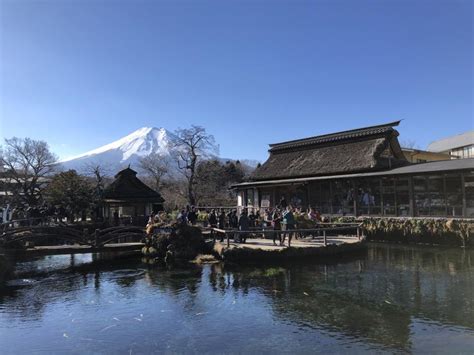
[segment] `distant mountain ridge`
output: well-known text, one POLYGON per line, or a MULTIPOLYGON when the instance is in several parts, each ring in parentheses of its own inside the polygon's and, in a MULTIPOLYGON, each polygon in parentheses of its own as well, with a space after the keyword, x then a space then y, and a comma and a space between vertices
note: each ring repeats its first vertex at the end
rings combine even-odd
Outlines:
MULTIPOLYGON (((129 165, 136 170, 139 166, 140 159, 152 153, 160 153, 172 166, 176 164, 172 160, 172 149, 169 144, 175 135, 164 128, 148 127, 143 127, 115 141, 100 147, 70 158, 59 161, 62 170, 74 169, 80 172, 84 172, 88 166, 99 165, 108 170, 117 172, 119 170, 129 165)), ((241 162, 253 168, 258 164, 258 161, 252 160, 242 159, 241 162)), ((236 159, 217 158, 221 161, 235 160, 236 159)))

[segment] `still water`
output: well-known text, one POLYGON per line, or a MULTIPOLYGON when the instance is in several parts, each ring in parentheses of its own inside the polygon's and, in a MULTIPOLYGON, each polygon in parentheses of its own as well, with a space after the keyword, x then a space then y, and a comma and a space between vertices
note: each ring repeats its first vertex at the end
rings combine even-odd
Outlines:
POLYGON ((474 353, 474 251, 455 249, 446 250, 432 248, 370 245, 367 253, 331 262, 278 266, 241 267, 219 264, 169 269, 158 266, 148 266, 135 259, 110 261, 93 255, 59 256, 46 257, 16 264, 16 279, 0 291, 0 353, 124 353, 262 353, 355 353, 359 352, 394 353, 474 353))

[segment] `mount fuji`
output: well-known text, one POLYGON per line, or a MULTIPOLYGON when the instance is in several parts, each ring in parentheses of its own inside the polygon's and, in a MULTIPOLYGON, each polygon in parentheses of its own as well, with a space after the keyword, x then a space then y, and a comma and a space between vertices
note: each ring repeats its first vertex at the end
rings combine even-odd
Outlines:
POLYGON ((174 135, 163 128, 147 127, 143 127, 126 136, 106 145, 76 156, 60 161, 61 168, 65 170, 72 169, 79 171, 84 171, 88 166, 95 165, 99 165, 109 170, 116 171, 130 164, 134 168, 138 168, 140 159, 152 153, 158 153, 166 159, 171 159, 170 140, 174 135))
MULTIPOLYGON (((170 142, 175 135, 164 128, 148 127, 143 127, 126 136, 106 145, 76 156, 63 160, 59 162, 61 170, 66 170, 73 169, 84 174, 89 167, 98 165, 110 172, 116 172, 129 165, 136 170, 140 167, 140 159, 152 153, 157 153, 163 156, 163 159, 167 160, 170 167, 177 166, 172 157, 172 150, 170 142)), ((240 161, 252 169, 256 167, 259 162, 254 160, 242 160, 240 161)), ((223 162, 235 159, 229 159, 217 158, 223 162)))

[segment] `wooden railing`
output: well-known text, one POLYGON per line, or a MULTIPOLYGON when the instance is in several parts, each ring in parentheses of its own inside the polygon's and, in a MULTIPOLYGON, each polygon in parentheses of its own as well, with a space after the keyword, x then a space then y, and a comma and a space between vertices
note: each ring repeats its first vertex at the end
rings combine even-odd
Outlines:
MULTIPOLYGON (((324 246, 327 246, 328 233, 342 231, 350 231, 352 230, 356 233, 350 237, 352 238, 356 237, 359 241, 363 236, 362 223, 321 223, 317 228, 303 229, 291 229, 287 230, 275 229, 268 227, 259 228, 257 227, 251 228, 247 230, 231 229, 210 228, 211 232, 211 237, 215 240, 217 236, 225 235, 227 246, 228 248, 230 245, 230 236, 243 235, 262 235, 260 236, 269 235, 273 235, 277 234, 277 236, 292 234, 311 235, 315 238, 322 239, 324 246)), ((289 237, 288 246, 291 246, 291 241, 289 237)), ((341 238, 340 234, 337 238, 341 238)))

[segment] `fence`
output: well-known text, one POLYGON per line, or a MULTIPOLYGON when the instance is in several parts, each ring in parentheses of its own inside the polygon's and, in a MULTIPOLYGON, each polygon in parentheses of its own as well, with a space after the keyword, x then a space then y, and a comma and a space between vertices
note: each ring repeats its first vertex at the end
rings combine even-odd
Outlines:
MULTIPOLYGON (((356 237, 359 241, 363 236, 362 227, 362 223, 320 223, 317 228, 305 229, 278 230, 267 228, 253 228, 244 231, 236 229, 227 229, 211 228, 211 237, 215 240, 217 236, 225 235, 227 247, 230 247, 230 236, 232 235, 234 239, 240 235, 247 235, 251 234, 256 235, 274 235, 281 236, 282 234, 286 235, 290 234, 311 235, 315 238, 322 239, 324 246, 327 246, 328 235, 334 232, 353 231, 356 233, 351 237, 356 237)), ((291 246, 291 241, 289 237, 289 242, 288 246, 291 246)))

